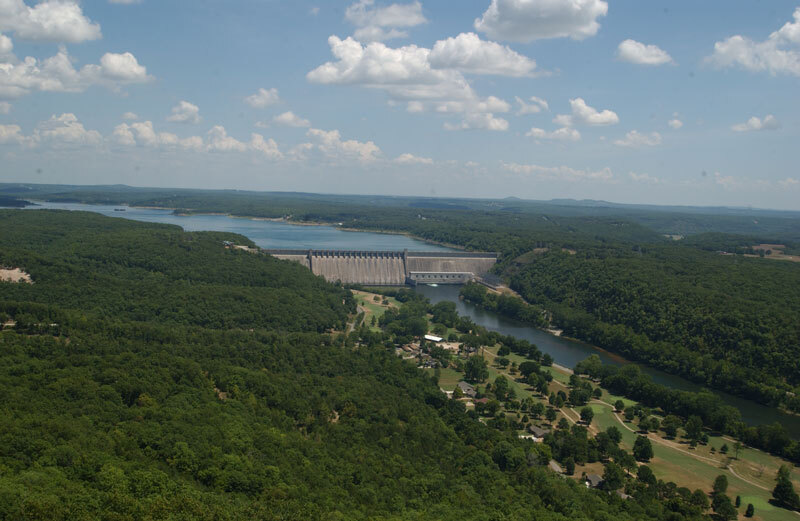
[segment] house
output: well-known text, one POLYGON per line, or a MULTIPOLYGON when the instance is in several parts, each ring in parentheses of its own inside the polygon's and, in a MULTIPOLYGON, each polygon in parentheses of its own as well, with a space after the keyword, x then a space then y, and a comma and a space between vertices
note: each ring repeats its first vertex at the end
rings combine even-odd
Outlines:
POLYGON ((602 477, 596 474, 589 474, 584 477, 584 482, 588 488, 599 488, 603 482, 602 477))
POLYGON ((531 424, 528 426, 528 430, 534 437, 534 441, 541 442, 548 433, 552 432, 548 429, 542 428, 531 424))
POLYGON ((464 395, 468 397, 473 398, 476 396, 476 392, 473 386, 466 382, 462 381, 458 383, 458 385, 464 395))
POLYGON ((425 340, 430 341, 437 343, 441 342, 444 338, 432 335, 427 335, 427 334, 423 336, 425 340))

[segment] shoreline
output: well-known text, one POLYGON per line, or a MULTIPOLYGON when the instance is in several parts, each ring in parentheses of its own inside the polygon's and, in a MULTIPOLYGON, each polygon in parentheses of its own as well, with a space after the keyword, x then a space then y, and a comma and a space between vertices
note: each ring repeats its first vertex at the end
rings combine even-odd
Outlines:
MULTIPOLYGON (((262 217, 221 212, 187 212, 175 213, 179 208, 152 206, 144 206, 125 204, 120 205, 130 208, 135 208, 171 211, 177 216, 186 217, 207 215, 214 216, 223 216, 238 219, 245 219, 255 221, 277 222, 297 226, 325 226, 338 229, 346 232, 373 233, 378 233, 388 235, 400 235, 429 244, 440 246, 459 251, 467 251, 463 247, 456 245, 428 239, 416 236, 408 232, 377 229, 363 229, 348 227, 344 226, 337 222, 311 221, 296 221, 288 219, 284 217, 262 217)), ((78 203, 93 206, 101 206, 90 203, 78 203)), ((45 202, 59 203, 57 201, 40 201, 45 202)))

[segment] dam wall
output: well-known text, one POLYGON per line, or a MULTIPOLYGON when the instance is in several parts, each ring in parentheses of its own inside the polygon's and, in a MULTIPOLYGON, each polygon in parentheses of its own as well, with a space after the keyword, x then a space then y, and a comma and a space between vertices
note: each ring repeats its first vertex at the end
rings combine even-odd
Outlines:
POLYGON ((263 250, 276 258, 297 262, 311 269, 314 274, 322 276, 327 280, 353 284, 397 286, 407 284, 462 284, 481 277, 488 272, 497 261, 497 255, 493 253, 453 252, 365 251, 333 250, 263 250))
POLYGON ((411 273, 417 272, 438 273, 471 273, 478 275, 489 272, 497 260, 497 255, 493 253, 479 253, 467 252, 463 253, 409 252, 407 269, 411 273))
POLYGON ((311 268, 314 273, 322 276, 329 281, 340 281, 344 283, 393 286, 405 284, 405 265, 402 252, 366 252, 327 251, 323 252, 314 252, 311 257, 311 268))

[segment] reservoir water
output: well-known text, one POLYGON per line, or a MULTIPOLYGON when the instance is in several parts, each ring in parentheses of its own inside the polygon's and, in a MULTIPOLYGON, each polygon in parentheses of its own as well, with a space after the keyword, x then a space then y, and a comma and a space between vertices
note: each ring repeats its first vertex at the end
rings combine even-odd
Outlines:
POLYGON ((346 231, 334 226, 310 226, 291 224, 280 221, 234 217, 223 215, 175 215, 172 210, 164 209, 61 203, 37 202, 37 206, 28 207, 28 209, 55 209, 97 212, 111 217, 130 219, 140 221, 178 225, 187 231, 218 231, 236 233, 246 236, 260 247, 268 249, 315 249, 319 250, 332 249, 398 251, 406 249, 413 251, 450 251, 444 247, 396 234, 346 231))
MULTIPOLYGON (((401 235, 345 231, 333 226, 301 226, 278 221, 259 220, 218 215, 202 215, 182 216, 173 214, 171 210, 127 207, 125 212, 115 210, 122 207, 65 203, 39 203, 34 209, 55 209, 91 211, 114 217, 142 221, 177 225, 188 231, 223 231, 244 235, 263 248, 308 249, 389 250, 447 251, 447 248, 401 235)), ((570 368, 592 354, 598 354, 604 363, 620 365, 630 362, 588 344, 556 336, 459 300, 459 286, 419 286, 415 289, 434 303, 445 300, 455 301, 459 314, 470 317, 477 324, 500 333, 524 339, 536 344, 542 352, 550 354, 556 363, 570 368)), ((800 439, 800 416, 789 415, 772 408, 722 392, 713 391, 728 404, 736 407, 741 411, 743 420, 752 425, 781 422, 793 438, 800 439)), ((677 389, 696 391, 702 387, 683 378, 642 366, 643 372, 649 374, 655 382, 677 389)))

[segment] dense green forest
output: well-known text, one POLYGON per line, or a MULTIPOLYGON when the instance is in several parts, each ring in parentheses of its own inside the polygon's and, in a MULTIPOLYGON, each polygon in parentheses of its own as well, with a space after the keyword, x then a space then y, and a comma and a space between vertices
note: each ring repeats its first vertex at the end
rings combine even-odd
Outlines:
POLYGON ((504 200, 500 201, 222 191, 139 189, 121 187, 4 186, 0 192, 55 200, 117 204, 121 203, 179 208, 184 212, 218 212, 316 222, 341 222, 348 228, 399 232, 468 249, 500 252, 496 271, 535 308, 530 312, 513 301, 505 301, 499 311, 542 328, 543 315, 573 336, 625 356, 712 387, 800 412, 800 382, 793 366, 800 344, 800 301, 795 290, 800 280, 800 264, 722 254, 717 252, 754 253, 753 246, 760 243, 786 244, 788 253, 800 252, 800 220, 796 213, 754 210, 654 207, 591 202, 504 200), (666 238, 662 234, 695 234, 677 242, 666 238))
POLYGON ((641 254, 598 256, 583 251, 573 255, 553 252, 537 256, 511 276, 511 284, 527 301, 551 311, 554 322, 569 335, 714 388, 723 389, 773 405, 782 404, 800 411, 800 403, 786 392, 800 391, 800 372, 796 371, 800 353, 800 294, 790 289, 800 287, 800 266, 793 263, 724 256, 674 246, 653 248, 641 254))
POLYGON ((298 265, 223 247, 223 240, 247 243, 243 237, 211 233, 185 233, 176 227, 130 222, 86 213, 4 211, 0 213, 0 264, 23 267, 34 283, 0 283, 0 322, 6 323, 0 342, 0 519, 277 519, 539 519, 578 520, 701 519, 703 509, 689 500, 692 492, 653 480, 629 482, 630 500, 559 477, 548 470, 542 447, 480 422, 457 401, 447 400, 434 380, 385 349, 381 335, 340 333, 355 305, 348 290, 326 283, 298 265))

